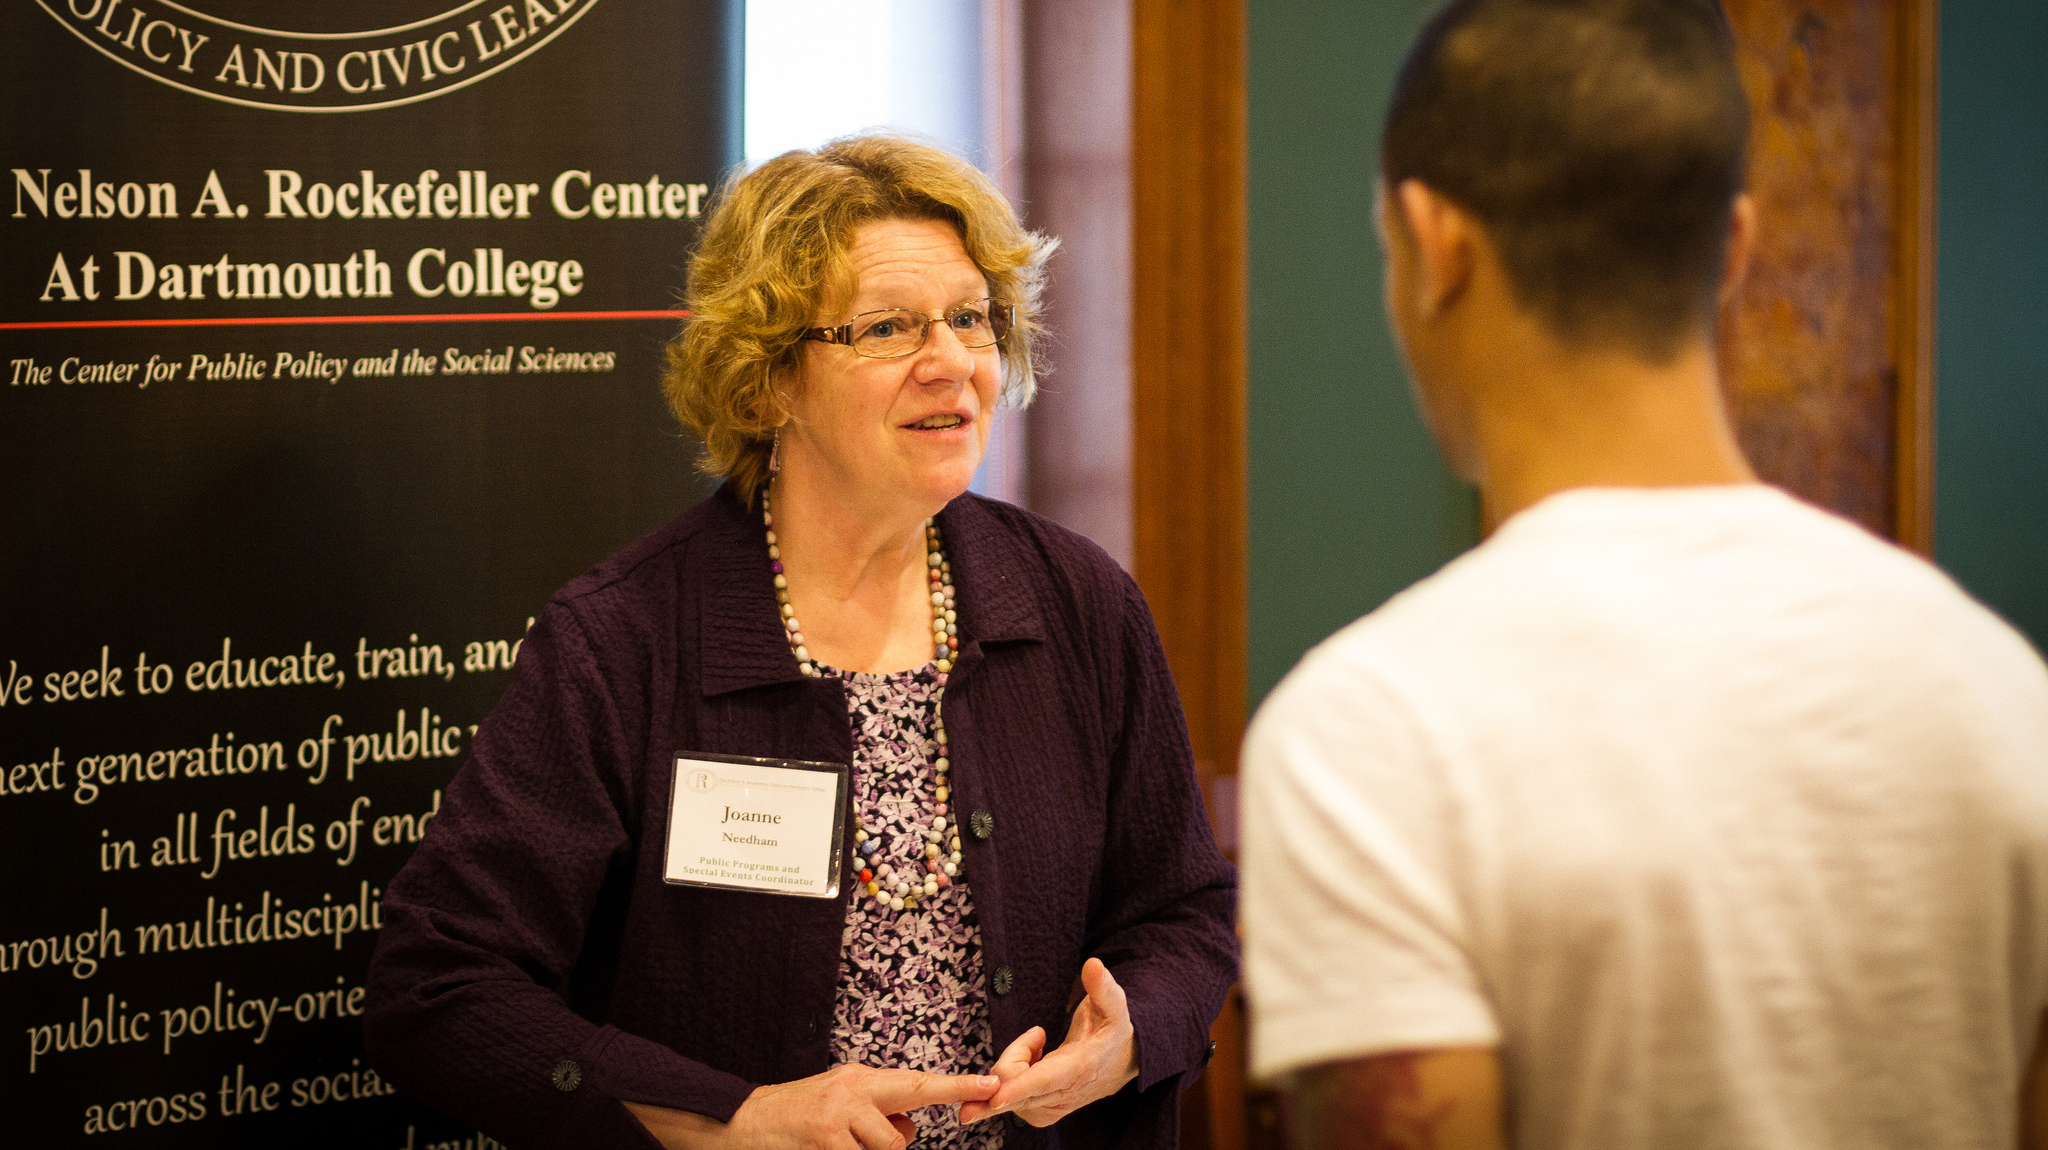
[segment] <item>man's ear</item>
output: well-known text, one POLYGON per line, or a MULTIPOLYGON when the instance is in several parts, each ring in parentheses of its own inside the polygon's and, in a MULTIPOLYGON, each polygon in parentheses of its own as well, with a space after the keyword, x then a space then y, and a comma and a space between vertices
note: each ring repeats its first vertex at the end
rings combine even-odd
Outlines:
POLYGON ((1734 198, 1730 207, 1730 225, 1725 250, 1719 297, 1719 302, 1724 306, 1739 292, 1755 249, 1758 227, 1757 213, 1753 199, 1748 193, 1741 193, 1734 198))
POLYGON ((1404 226, 1416 257, 1418 297, 1415 302, 1423 319, 1434 319, 1455 303, 1469 287, 1474 269, 1474 224, 1466 212, 1418 180, 1408 178, 1392 188, 1394 221, 1404 226))

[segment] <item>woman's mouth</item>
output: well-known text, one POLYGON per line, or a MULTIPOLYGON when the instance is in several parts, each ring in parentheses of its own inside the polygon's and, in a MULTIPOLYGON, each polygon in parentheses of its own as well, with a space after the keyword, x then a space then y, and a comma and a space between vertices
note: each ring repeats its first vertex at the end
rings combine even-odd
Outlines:
POLYGON ((966 418, 956 413, 944 413, 928 416, 909 425, 912 430, 946 430, 960 427, 966 423, 966 418))

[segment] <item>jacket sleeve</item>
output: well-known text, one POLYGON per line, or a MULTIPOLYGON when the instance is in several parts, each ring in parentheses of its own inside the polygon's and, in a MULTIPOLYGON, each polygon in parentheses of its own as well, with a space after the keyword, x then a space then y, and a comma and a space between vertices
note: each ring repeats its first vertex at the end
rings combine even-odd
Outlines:
POLYGON ((664 1045, 582 1018, 563 997, 609 874, 615 883, 630 873, 638 768, 645 755, 645 723, 622 719, 618 696, 600 673, 584 629, 569 606, 557 602, 535 624, 520 650, 512 683, 477 735, 471 757, 450 784, 441 811, 385 896, 385 925, 369 971, 366 1048, 376 1069, 405 1092, 509 1144, 540 1147, 653 1146, 653 1140, 619 1102, 628 1099, 729 1119, 754 1085, 684 1057, 664 1045))
POLYGON ((1218 851, 1198 788, 1185 720, 1153 620, 1135 584, 1119 571, 1119 630, 1106 697, 1116 706, 1107 724, 1113 740, 1100 899, 1092 914, 1088 952, 1104 961, 1127 994, 1138 1045, 1140 1092, 1198 1070, 1206 1064, 1209 1031, 1239 970, 1234 924, 1236 872, 1218 851))

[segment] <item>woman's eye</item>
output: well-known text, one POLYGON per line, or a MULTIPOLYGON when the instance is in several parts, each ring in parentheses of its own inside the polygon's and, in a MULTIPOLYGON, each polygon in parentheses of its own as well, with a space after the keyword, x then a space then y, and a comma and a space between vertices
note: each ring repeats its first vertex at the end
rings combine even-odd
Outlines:
POLYGON ((883 320, 875 323, 866 329, 864 336, 868 338, 885 339, 893 337, 897 332, 897 322, 893 320, 883 320))
POLYGON ((957 329, 963 331, 973 330, 981 326, 984 321, 984 316, 980 313, 973 310, 956 314, 953 318, 953 326, 957 329))

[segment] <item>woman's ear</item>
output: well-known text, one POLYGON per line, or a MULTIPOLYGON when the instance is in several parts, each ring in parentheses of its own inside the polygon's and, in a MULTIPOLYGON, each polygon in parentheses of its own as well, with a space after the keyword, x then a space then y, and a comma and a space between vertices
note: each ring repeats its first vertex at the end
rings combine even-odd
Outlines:
POLYGON ((750 413, 750 417, 760 421, 770 428, 779 428, 788 424, 794 417, 794 400, 802 391, 802 356, 800 351, 795 364, 773 366, 768 369, 765 393, 760 408, 750 413))

